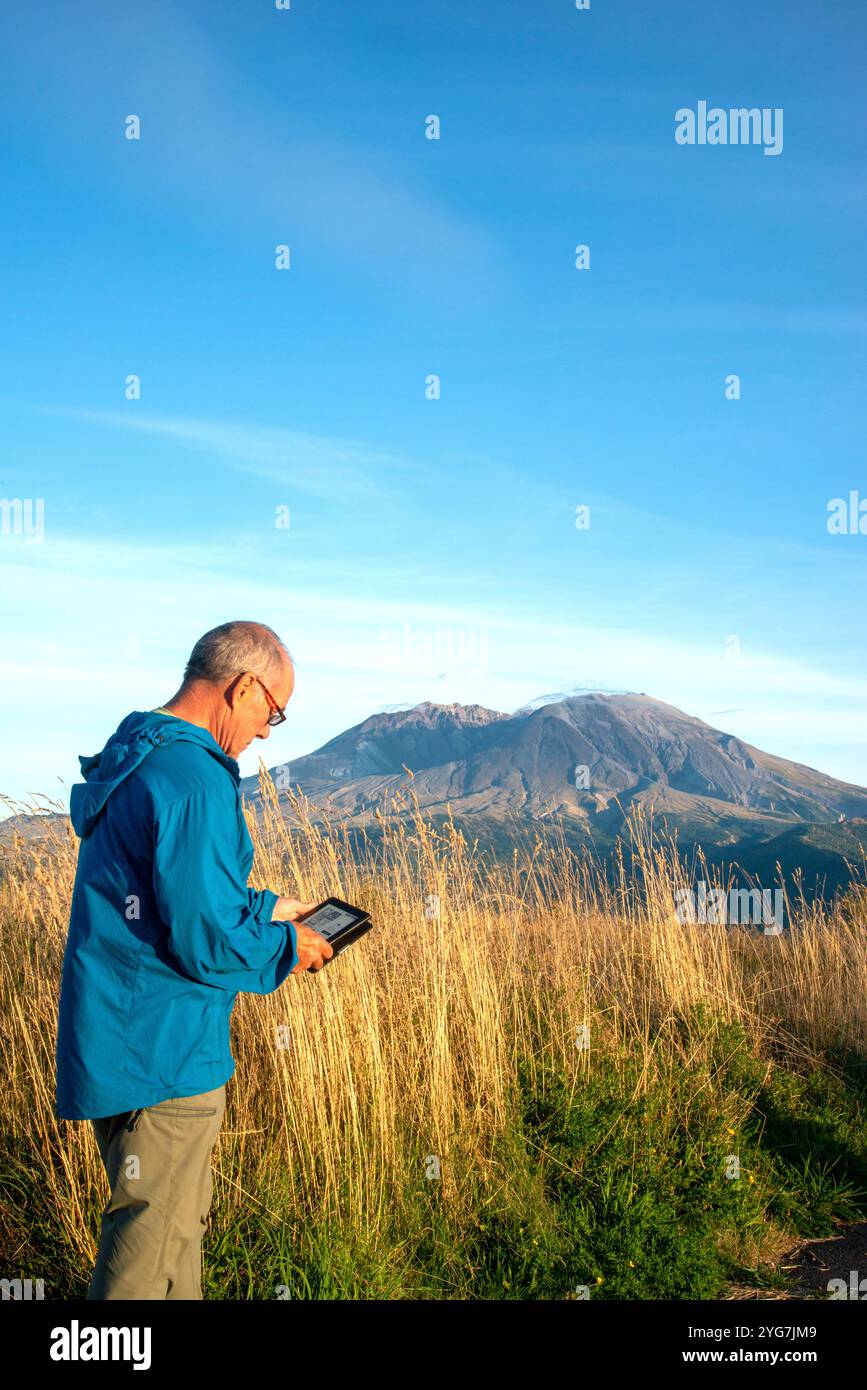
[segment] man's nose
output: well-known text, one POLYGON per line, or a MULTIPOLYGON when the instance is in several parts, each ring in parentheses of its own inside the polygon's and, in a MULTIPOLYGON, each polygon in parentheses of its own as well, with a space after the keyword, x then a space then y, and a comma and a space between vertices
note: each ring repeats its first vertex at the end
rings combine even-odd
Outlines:
POLYGON ((256 735, 257 738, 263 739, 267 739, 270 734, 270 725, 266 724, 264 731, 256 735))

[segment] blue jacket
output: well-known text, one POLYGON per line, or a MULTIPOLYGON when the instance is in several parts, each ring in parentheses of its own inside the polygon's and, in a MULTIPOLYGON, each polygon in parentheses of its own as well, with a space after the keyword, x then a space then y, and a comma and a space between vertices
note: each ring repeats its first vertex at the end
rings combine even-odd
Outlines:
POLYGON ((298 962, 294 926, 270 920, 277 894, 246 887, 254 852, 241 809, 238 767, 206 730, 170 715, 136 711, 125 718, 99 755, 79 758, 85 782, 71 789, 71 818, 80 846, 62 974, 56 1050, 58 1118, 81 1119, 111 1115, 214 1089, 235 1073, 228 1020, 238 991, 266 994, 276 990, 298 962))

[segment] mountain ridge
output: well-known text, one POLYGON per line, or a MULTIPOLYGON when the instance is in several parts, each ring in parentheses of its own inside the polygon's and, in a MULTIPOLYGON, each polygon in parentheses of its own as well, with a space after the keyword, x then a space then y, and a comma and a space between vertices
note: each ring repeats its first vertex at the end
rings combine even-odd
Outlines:
MULTIPOLYGON (((519 811, 534 817, 556 811, 566 816, 595 820, 613 808, 636 802, 681 815, 691 813, 703 819, 734 814, 790 823, 839 821, 867 816, 867 790, 765 751, 649 695, 593 692, 507 713, 477 705, 438 705, 428 700, 407 710, 374 714, 306 756, 270 770, 285 785, 297 786, 310 800, 353 815, 407 784, 409 772, 420 806, 495 815, 519 811)), ((246 778, 241 788, 255 796, 257 778, 246 778)))
MULTIPOLYGON (((867 845, 867 790, 763 750, 647 694, 593 691, 576 696, 544 697, 510 714, 476 705, 422 703, 411 708, 374 714, 301 759, 269 769, 278 789, 295 788, 306 797, 312 818, 338 818, 368 835, 378 834, 377 809, 406 814, 408 791, 431 821, 452 821, 473 841, 497 854, 508 854, 530 826, 552 825, 572 849, 604 856, 629 840, 626 821, 638 807, 689 856, 700 850, 709 864, 735 866, 741 882, 758 873, 763 882, 775 881, 779 872, 809 896, 845 888, 867 845)), ((258 778, 244 778, 241 789, 258 803, 258 778)))

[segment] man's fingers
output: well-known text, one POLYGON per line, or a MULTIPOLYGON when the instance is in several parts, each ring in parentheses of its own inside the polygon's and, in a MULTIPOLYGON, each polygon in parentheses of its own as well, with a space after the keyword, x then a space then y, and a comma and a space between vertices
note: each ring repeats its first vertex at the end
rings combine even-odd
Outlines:
POLYGON ((287 897, 279 897, 273 911, 273 920, 294 921, 313 912, 318 905, 316 902, 299 900, 287 897))
POLYGON ((299 960, 292 973, 311 968, 315 970, 321 969, 327 959, 331 958, 335 952, 332 945, 322 936, 312 929, 306 927, 302 924, 298 924, 296 931, 296 944, 299 960))
POLYGON ((317 972, 323 968, 326 960, 321 956, 317 956, 309 957, 305 955, 301 957, 291 973, 302 973, 312 969, 317 972))

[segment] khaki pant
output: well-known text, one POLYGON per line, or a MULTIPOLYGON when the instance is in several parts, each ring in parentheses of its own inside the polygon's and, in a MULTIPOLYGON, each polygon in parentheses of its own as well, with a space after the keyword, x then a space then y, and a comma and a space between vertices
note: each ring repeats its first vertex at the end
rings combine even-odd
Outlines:
POLYGON ((149 1107, 91 1121, 112 1193, 102 1216, 99 1251, 86 1299, 177 1300, 201 1299, 201 1245, 212 1197, 211 1155, 222 1124, 226 1100, 224 1084, 217 1089, 194 1096, 170 1099, 149 1107))

